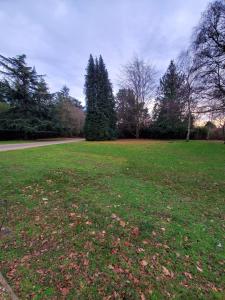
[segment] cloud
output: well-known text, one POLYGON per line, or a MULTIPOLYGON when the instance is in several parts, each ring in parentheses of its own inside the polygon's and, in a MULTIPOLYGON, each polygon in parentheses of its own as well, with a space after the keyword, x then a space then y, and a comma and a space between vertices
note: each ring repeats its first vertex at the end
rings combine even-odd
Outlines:
POLYGON ((24 53, 27 55, 29 64, 34 65, 39 73, 47 75, 47 80, 52 91, 59 90, 63 84, 67 84, 73 96, 84 100, 83 89, 85 70, 89 54, 97 55, 102 54, 109 72, 110 77, 115 87, 120 66, 130 60, 135 53, 156 65, 162 74, 171 59, 176 58, 180 51, 188 45, 193 27, 197 24, 201 14, 208 2, 207 0, 189 0, 185 1, 175 0, 79 0, 41 0, 37 1, 25 0, 0 0, 0 27, 2 31, 1 38, 1 54, 8 56, 13 56, 24 53))

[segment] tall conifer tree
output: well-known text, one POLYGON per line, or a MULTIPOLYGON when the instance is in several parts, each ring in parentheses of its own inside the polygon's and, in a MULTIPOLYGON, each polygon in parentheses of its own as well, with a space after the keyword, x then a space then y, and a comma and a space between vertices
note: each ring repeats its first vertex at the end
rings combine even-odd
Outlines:
POLYGON ((87 73, 85 79, 85 90, 86 98, 87 112, 85 126, 85 136, 87 140, 110 140, 116 138, 116 124, 115 101, 113 95, 112 88, 104 62, 101 56, 94 61, 93 57, 90 56, 87 69, 87 73))
POLYGON ((156 100, 156 104, 153 111, 153 115, 155 120, 155 125, 163 129, 170 131, 179 131, 182 127, 186 128, 184 122, 186 121, 186 117, 184 107, 185 103, 184 102, 184 96, 186 88, 185 84, 184 75, 179 72, 178 71, 173 61, 171 61, 167 71, 160 81, 160 85, 158 91, 158 95, 156 100))

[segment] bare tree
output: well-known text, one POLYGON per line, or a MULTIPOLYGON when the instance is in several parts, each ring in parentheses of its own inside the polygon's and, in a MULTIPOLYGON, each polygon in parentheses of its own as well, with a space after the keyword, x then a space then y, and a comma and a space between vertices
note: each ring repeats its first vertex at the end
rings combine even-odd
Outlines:
POLYGON ((188 142, 190 139, 191 127, 194 111, 195 108, 196 110, 198 95, 198 89, 196 86, 196 81, 198 73, 196 72, 198 71, 195 67, 193 63, 193 56, 191 50, 186 50, 188 51, 182 51, 178 58, 178 67, 180 70, 184 75, 185 84, 185 88, 183 91, 183 99, 187 113, 188 122, 187 123, 187 130, 186 141, 188 142))
POLYGON ((123 66, 120 79, 120 84, 121 88, 125 88, 133 91, 135 98, 135 104, 136 108, 135 113, 136 124, 135 125, 136 129, 135 130, 135 134, 136 138, 139 138, 140 130, 140 126, 143 121, 143 107, 148 107, 153 99, 156 87, 156 74, 157 74, 155 69, 152 65, 148 64, 143 60, 135 56, 132 61, 128 62, 127 64, 123 66))
POLYGON ((65 132, 71 136, 76 136, 80 134, 83 130, 85 117, 83 110, 80 108, 75 106, 71 101, 65 100, 59 104, 58 109, 58 113, 60 121, 62 125, 65 130, 65 132))
MULTIPOLYGON (((199 24, 194 33, 194 37, 192 45, 194 56, 194 68, 198 70, 197 75, 196 82, 200 91, 200 96, 202 104, 201 112, 208 112, 210 111, 219 113, 223 113, 225 110, 225 1, 219 0, 211 3, 208 8, 204 13, 199 24)), ((224 123, 224 129, 225 127, 225 121, 224 123)))

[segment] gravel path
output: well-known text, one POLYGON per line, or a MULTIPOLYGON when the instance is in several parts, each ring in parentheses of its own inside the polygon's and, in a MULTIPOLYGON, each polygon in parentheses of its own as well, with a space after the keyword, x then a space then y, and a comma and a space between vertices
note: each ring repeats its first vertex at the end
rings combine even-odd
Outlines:
POLYGON ((60 144, 70 143, 83 141, 85 139, 78 138, 74 138, 72 139, 57 140, 51 141, 42 141, 25 143, 11 144, 0 144, 0 152, 3 151, 8 151, 21 149, 32 148, 38 147, 51 145, 60 144))

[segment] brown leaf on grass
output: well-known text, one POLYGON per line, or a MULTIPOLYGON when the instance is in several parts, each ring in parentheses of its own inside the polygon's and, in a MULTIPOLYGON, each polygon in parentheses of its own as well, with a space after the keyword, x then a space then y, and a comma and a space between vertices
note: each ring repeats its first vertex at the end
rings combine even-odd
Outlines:
POLYGON ((163 274, 168 277, 173 278, 174 276, 173 272, 168 270, 166 267, 162 266, 163 274))
POLYGON ((155 231, 152 231, 152 235, 155 236, 157 235, 155 231))
POLYGON ((124 244, 125 247, 130 247, 132 245, 129 241, 125 241, 124 244))
POLYGON ((69 212, 69 217, 74 218, 76 215, 76 213, 72 212, 70 214, 69 212))
POLYGON ((196 267, 199 272, 203 272, 203 269, 198 266, 196 266, 196 267))
POLYGON ((92 222, 88 220, 88 221, 85 222, 86 225, 92 225, 92 222))
POLYGON ((63 296, 67 296, 68 295, 70 290, 68 289, 70 288, 62 287, 64 288, 60 288, 60 292, 61 292, 63 296))
POLYGON ((142 292, 141 294, 141 300, 145 300, 146 299, 144 294, 142 292))
POLYGON ((131 232, 133 236, 138 236, 140 233, 140 231, 138 227, 134 227, 131 232))
POLYGON ((192 279, 193 278, 191 274, 187 272, 184 272, 184 274, 187 278, 192 279))
POLYGON ((141 253, 145 251, 143 248, 137 248, 136 251, 137 253, 141 253))
POLYGON ((117 253, 118 251, 118 249, 115 249, 115 248, 111 250, 111 254, 113 254, 113 255, 117 253))
POLYGON ((117 215, 113 213, 112 216, 111 214, 112 219, 117 219, 117 215))
POLYGON ((111 265, 108 265, 108 267, 111 271, 112 270, 115 268, 111 265))
POLYGON ((145 267, 146 265, 147 267, 148 263, 146 260, 141 260, 140 262, 141 266, 145 267))
POLYGON ((149 244, 149 241, 145 240, 143 240, 142 243, 146 245, 149 244))
POLYGON ((112 244, 113 247, 117 247, 120 243, 120 238, 115 238, 117 239, 113 241, 112 244))
POLYGON ((89 264, 89 260, 85 258, 83 262, 84 266, 88 266, 89 264))
POLYGON ((40 216, 35 216, 35 220, 36 222, 40 221, 40 216))
POLYGON ((126 226, 126 222, 122 220, 120 220, 120 226, 125 227, 126 226))
POLYGON ((115 271, 113 272, 120 273, 124 273, 124 271, 121 267, 116 265, 117 266, 114 266, 113 270, 115 271))

